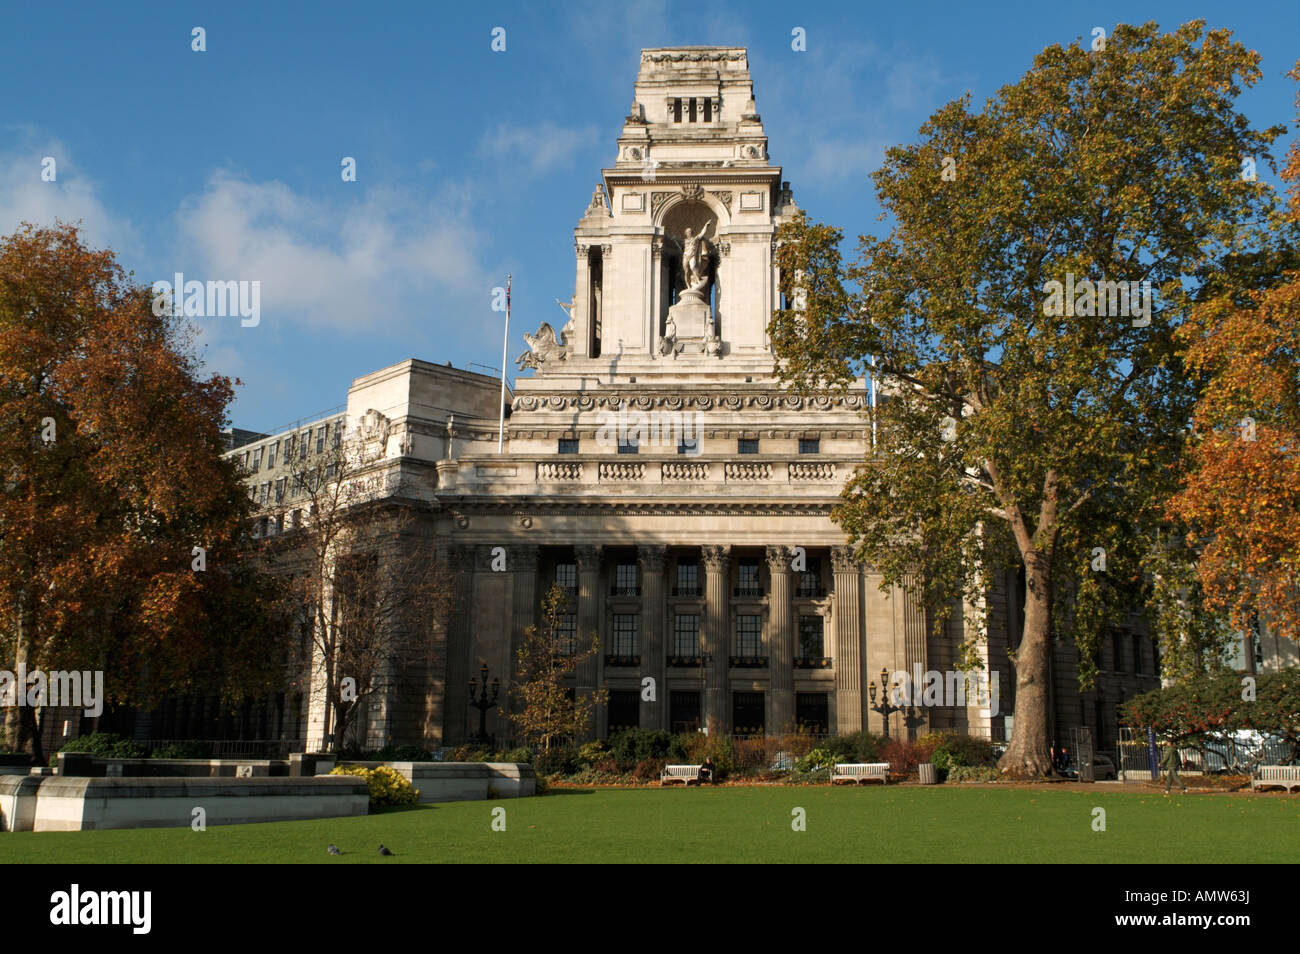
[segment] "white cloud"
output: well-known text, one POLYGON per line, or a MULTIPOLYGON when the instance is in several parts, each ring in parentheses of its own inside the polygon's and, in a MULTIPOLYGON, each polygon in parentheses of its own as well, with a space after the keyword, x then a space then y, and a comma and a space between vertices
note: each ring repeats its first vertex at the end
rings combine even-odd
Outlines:
POLYGON ((81 223, 83 242, 94 248, 112 247, 121 258, 123 250, 135 248, 138 244, 135 231, 129 222, 114 215, 99 198, 97 187, 67 148, 59 140, 48 139, 38 140, 33 131, 19 130, 20 144, 11 150, 0 154, 0 235, 12 234, 23 222, 52 227, 57 220, 69 223, 81 223), (54 159, 54 181, 42 180, 43 161, 47 156, 54 159))
POLYGON ((186 271, 188 280, 260 280, 262 316, 307 326, 355 332, 369 330, 389 332, 471 299, 488 302, 488 279, 477 258, 483 238, 460 211, 464 197, 450 203, 397 190, 372 188, 350 201, 328 201, 308 197, 277 181, 252 182, 225 171, 212 174, 203 192, 185 199, 177 215, 180 244, 172 271, 186 271))
POLYGON ((495 129, 484 134, 479 143, 478 150, 480 156, 496 158, 510 163, 516 168, 522 167, 534 176, 570 167, 581 150, 598 144, 596 126, 590 125, 579 128, 565 128, 547 120, 531 126, 503 123, 495 129))

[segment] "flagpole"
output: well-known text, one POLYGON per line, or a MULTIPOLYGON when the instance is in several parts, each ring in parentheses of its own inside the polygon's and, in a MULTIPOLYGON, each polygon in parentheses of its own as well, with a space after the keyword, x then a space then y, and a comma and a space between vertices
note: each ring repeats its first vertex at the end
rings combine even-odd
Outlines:
POLYGON ((504 422, 504 405, 506 389, 506 367, 511 304, 511 275, 507 274, 506 299, 507 304, 501 370, 501 384, 499 420, 498 454, 503 453, 504 422))

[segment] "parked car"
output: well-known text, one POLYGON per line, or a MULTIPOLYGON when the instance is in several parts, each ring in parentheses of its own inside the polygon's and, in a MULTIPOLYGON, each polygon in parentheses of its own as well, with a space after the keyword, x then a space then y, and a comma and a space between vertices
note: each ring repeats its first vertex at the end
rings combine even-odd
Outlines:
MULTIPOLYGON (((1095 781, 1115 780, 1119 777, 1114 763, 1108 756, 1098 754, 1093 756, 1093 777, 1095 781)), ((1065 775, 1070 778, 1079 778, 1079 773, 1076 761, 1073 755, 1065 767, 1065 775)))

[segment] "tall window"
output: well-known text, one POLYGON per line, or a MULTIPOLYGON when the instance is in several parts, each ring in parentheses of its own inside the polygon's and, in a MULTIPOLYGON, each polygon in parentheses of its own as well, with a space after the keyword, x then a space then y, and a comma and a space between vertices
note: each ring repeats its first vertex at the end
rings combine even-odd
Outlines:
POLYGON ((736 622, 735 656, 744 657, 756 657, 762 655, 761 626, 761 617, 757 615, 737 615, 736 622))
POLYGON ((258 447, 253 452, 252 459, 251 472, 256 473, 260 470, 263 456, 263 447, 258 447))
POLYGON ((639 694, 636 690, 611 690, 609 695, 608 712, 609 731, 611 734, 628 729, 639 728, 640 699, 639 694))
POLYGON ((575 594, 577 590, 577 568, 575 563, 557 563, 555 570, 555 583, 571 595, 575 594))
POLYGON ((821 585, 820 562, 818 558, 807 558, 805 571, 800 571, 796 595, 805 598, 814 598, 822 595, 820 589, 821 585))
POLYGON ((801 693, 796 693, 796 710, 795 715, 796 723, 812 733, 817 734, 826 734, 829 730, 829 709, 827 693, 801 693))
POLYGON ((299 460, 305 460, 309 452, 310 438, 311 431, 309 430, 303 432, 298 442, 299 460))
POLYGON ((611 654, 620 657, 633 657, 638 655, 637 643, 638 639, 638 614, 613 614, 613 634, 611 654))
POLYGON ((695 596, 699 594, 698 564, 691 562, 678 562, 676 566, 676 581, 673 595, 680 596, 695 596))
POLYGON ((276 466, 277 455, 279 447, 279 442, 275 441, 270 444, 268 453, 267 468, 270 469, 276 466))
POLYGON ((316 443, 315 452, 319 454, 323 453, 325 444, 326 434, 329 428, 328 425, 322 425, 316 429, 316 443))
POLYGON ((1114 671, 1119 672, 1124 672, 1122 648, 1122 635, 1117 631, 1112 633, 1112 647, 1114 671))
POLYGON ((742 558, 738 564, 738 583, 736 596, 762 596, 759 573, 759 561, 755 558, 742 558))
POLYGON ((331 446, 334 448, 338 448, 340 446, 343 429, 343 420, 341 419, 334 423, 331 446))
POLYGON ((1141 641, 1135 634, 1131 641, 1133 664, 1132 672, 1136 673, 1143 673, 1141 641))
POLYGON ((556 631, 556 636, 559 653, 564 656, 572 656, 576 649, 576 614, 569 613, 560 615, 556 631))
POLYGON ((268 503, 270 491, 271 482, 264 482, 260 485, 259 492, 259 498, 258 502, 263 505, 268 503))
POLYGON ((622 563, 616 565, 614 585, 612 595, 619 596, 635 596, 640 594, 637 585, 637 567, 635 563, 622 563))
POLYGON ((675 616, 674 635, 674 650, 673 655, 681 657, 694 657, 700 655, 699 634, 699 616, 695 614, 679 614, 675 616))
POLYGON ((294 435, 289 435, 284 440, 284 462, 287 464, 292 460, 294 452, 296 439, 294 435))
POLYGON ((277 504, 282 502, 284 498, 286 481, 286 477, 279 477, 275 482, 274 499, 277 504))
POLYGON ((670 720, 672 731, 677 733, 699 730, 701 719, 701 712, 700 695, 698 691, 672 691, 670 697, 670 720))
POLYGON ((799 657, 804 658, 819 658, 824 656, 823 631, 823 618, 817 614, 812 616, 800 616, 799 623, 799 657))

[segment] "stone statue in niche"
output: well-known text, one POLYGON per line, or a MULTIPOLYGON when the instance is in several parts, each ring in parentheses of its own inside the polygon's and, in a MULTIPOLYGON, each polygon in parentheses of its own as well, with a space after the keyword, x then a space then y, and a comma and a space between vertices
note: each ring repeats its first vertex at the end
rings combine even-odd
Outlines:
POLYGON ((683 286, 676 303, 669 310, 668 319, 676 329, 678 337, 689 340, 704 340, 713 334, 712 311, 708 302, 708 288, 713 276, 714 250, 707 236, 712 223, 707 221, 697 234, 687 226, 682 240, 677 243, 682 250, 681 267, 683 286))
POLYGON ((542 322, 535 336, 525 332, 524 337, 530 348, 515 361, 520 371, 530 368, 537 369, 549 361, 557 362, 567 357, 564 347, 560 345, 553 327, 548 322, 542 322))

